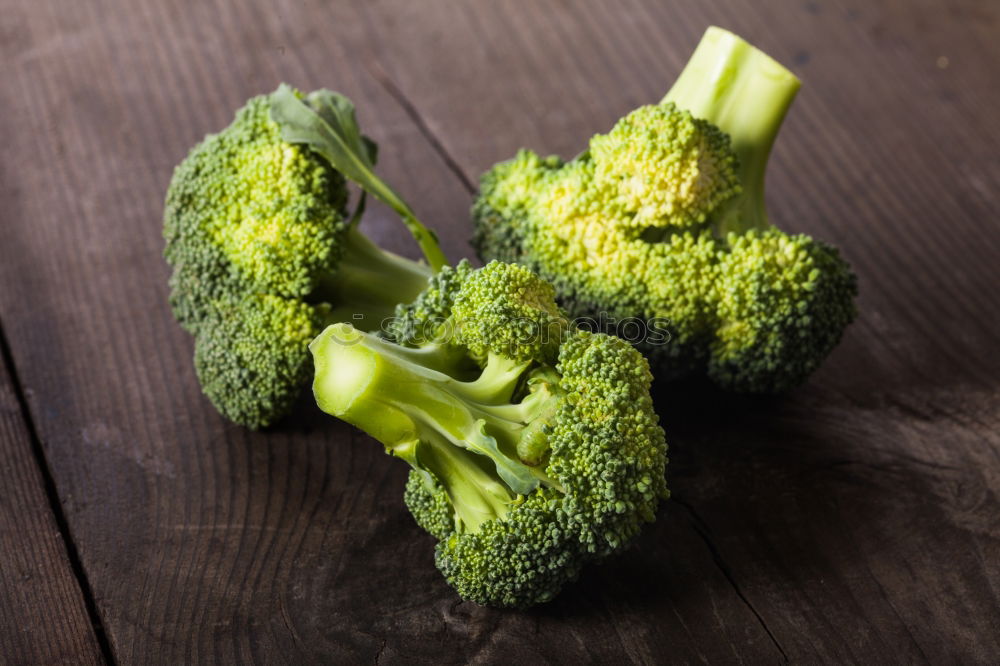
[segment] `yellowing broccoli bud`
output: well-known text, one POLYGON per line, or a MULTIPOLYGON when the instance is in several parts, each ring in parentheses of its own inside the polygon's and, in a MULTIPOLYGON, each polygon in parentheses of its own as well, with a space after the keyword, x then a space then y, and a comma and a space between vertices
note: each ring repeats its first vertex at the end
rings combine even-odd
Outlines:
POLYGON ((268 131, 257 137, 253 145, 247 145, 234 156, 224 195, 227 205, 220 207, 226 216, 216 222, 215 233, 220 245, 238 268, 257 288, 292 297, 306 294, 315 287, 317 275, 335 262, 338 253, 335 239, 344 223, 342 214, 345 192, 340 176, 306 152, 304 147, 270 142, 277 138, 274 127, 269 125, 268 131))
POLYGON ((673 103, 640 107, 620 120, 608 134, 594 136, 590 142, 590 155, 594 163, 595 186, 606 192, 611 205, 622 212, 614 220, 636 227, 691 227, 701 224, 718 205, 741 191, 735 156, 730 147, 729 137, 713 125, 677 108, 673 103))
MULTIPOLYGON (((343 177, 305 147, 283 143, 278 126, 269 117, 269 95, 250 99, 245 107, 238 112, 232 124, 219 133, 206 137, 176 169, 167 195, 164 231, 167 242, 166 257, 173 264, 214 261, 216 257, 202 256, 211 249, 247 289, 289 297, 301 297, 315 289, 319 276, 335 265, 339 255, 338 238, 346 229, 344 214, 347 192, 343 177)), ((188 294, 186 298, 199 298, 202 294, 188 294)))

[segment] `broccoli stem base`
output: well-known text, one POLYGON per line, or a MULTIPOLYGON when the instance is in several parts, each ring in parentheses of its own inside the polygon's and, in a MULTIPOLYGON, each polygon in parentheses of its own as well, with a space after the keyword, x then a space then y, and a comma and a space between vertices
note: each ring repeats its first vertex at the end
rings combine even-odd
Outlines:
POLYGON ((739 160, 739 171, 742 193, 722 205, 712 216, 713 228, 718 236, 770 227, 764 200, 764 180, 766 167, 772 146, 785 116, 800 86, 800 81, 789 71, 769 56, 736 35, 713 25, 708 28, 682 72, 662 102, 672 102, 694 116, 711 122, 730 136, 733 148, 739 160))
POLYGON ((530 363, 517 364, 495 357, 490 362, 503 366, 498 372, 487 368, 475 381, 465 382, 431 367, 429 361, 441 358, 435 349, 409 348, 396 345, 342 323, 328 327, 310 346, 316 367, 314 392, 319 408, 363 430, 382 443, 388 452, 409 462, 414 468, 428 472, 445 488, 465 531, 475 531, 484 521, 505 516, 509 504, 547 481, 543 474, 518 459, 518 443, 523 432, 534 432, 530 425, 536 415, 552 413, 552 403, 560 398, 542 391, 531 393, 520 403, 509 403, 514 384, 513 377, 524 373, 530 363))

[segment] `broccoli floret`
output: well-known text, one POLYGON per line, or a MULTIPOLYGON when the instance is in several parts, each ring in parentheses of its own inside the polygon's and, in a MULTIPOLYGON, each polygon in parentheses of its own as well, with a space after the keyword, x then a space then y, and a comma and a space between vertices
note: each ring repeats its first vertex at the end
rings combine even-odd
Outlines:
POLYGON ((638 533, 644 523, 653 521, 659 500, 668 496, 664 476, 667 446, 649 395, 651 376, 645 359, 622 339, 572 328, 553 300, 551 287, 521 266, 494 262, 477 271, 459 265, 460 279, 432 280, 428 307, 415 300, 405 332, 429 328, 428 340, 398 344, 344 324, 330 326, 310 345, 315 363, 314 393, 321 409, 360 427, 413 467, 403 498, 418 524, 436 538, 436 564, 461 597, 491 606, 524 607, 549 600, 586 565, 622 550, 638 533))
POLYGON ((572 317, 596 318, 616 333, 615 323, 639 317, 653 333, 638 345, 665 378, 702 371, 724 388, 753 392, 781 392, 803 381, 833 348, 855 315, 856 277, 834 247, 804 235, 788 235, 770 223, 764 203, 764 174, 773 141, 800 82, 779 64, 735 35, 717 28, 710 28, 672 89, 660 104, 642 107, 624 117, 608 134, 592 137, 588 150, 569 162, 524 150, 484 174, 473 211, 475 248, 484 260, 497 259, 525 264, 555 286, 559 302, 572 317))
POLYGON ((730 149, 728 136, 709 122, 694 117, 671 102, 643 106, 624 117, 605 135, 593 136, 589 149, 594 168, 594 186, 603 208, 611 208, 622 224, 638 227, 696 227, 704 222, 708 213, 740 191, 740 182, 736 174, 737 161, 730 149))
POLYGON ((449 319, 455 296, 460 287, 474 270, 469 262, 463 258, 455 267, 446 266, 431 278, 423 292, 410 302, 398 304, 394 316, 389 320, 383 330, 384 337, 398 343, 413 346, 433 341, 439 336, 443 337, 446 332, 441 330, 444 322, 449 319))
MULTIPOLYGON (((165 257, 172 267, 170 302, 180 325, 195 335, 195 367, 204 392, 225 417, 254 429, 269 425, 288 412, 311 374, 307 345, 328 323, 350 321, 360 328, 371 331, 392 315, 397 304, 418 296, 433 273, 431 268, 384 251, 364 236, 347 216, 348 192, 344 178, 332 162, 312 148, 283 139, 288 124, 275 121, 275 106, 310 102, 284 86, 275 93, 251 98, 228 127, 200 142, 175 170, 166 198, 164 219, 165 257)), ((375 149, 355 127, 344 124, 343 134, 358 136, 357 145, 370 167, 375 149)), ((431 235, 423 234, 430 262, 439 266, 443 261, 431 235)), ((307 107, 304 114, 320 115, 307 107)))
POLYGON ((194 365, 202 390, 224 416, 234 422, 252 425, 269 423, 276 414, 283 414, 290 410, 302 387, 307 384, 311 367, 307 348, 309 343, 330 319, 327 304, 312 305, 295 299, 265 294, 250 293, 239 299, 216 304, 202 323, 195 338, 194 365))

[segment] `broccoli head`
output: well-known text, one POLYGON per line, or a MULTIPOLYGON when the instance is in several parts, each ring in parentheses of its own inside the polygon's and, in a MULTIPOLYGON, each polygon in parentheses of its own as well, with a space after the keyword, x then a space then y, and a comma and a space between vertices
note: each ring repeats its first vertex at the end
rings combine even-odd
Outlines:
POLYGON ((709 122, 694 117, 671 102, 643 106, 624 117, 606 134, 592 137, 589 149, 594 169, 593 185, 603 206, 615 211, 615 218, 625 225, 637 227, 697 227, 705 221, 708 212, 740 191, 740 183, 736 171, 737 161, 730 149, 728 136, 709 122))
POLYGON ((482 258, 523 263, 555 286, 558 301, 572 317, 596 317, 609 324, 639 317, 653 330, 666 329, 666 336, 650 336, 638 346, 666 378, 700 371, 725 388, 754 392, 781 392, 803 381, 835 346, 855 314, 856 278, 835 248, 807 236, 786 234, 770 223, 764 203, 764 174, 773 142, 800 82, 779 64, 730 32, 710 28, 672 89, 660 104, 641 107, 620 120, 609 133, 592 137, 588 150, 569 162, 524 150, 484 174, 473 210, 476 249, 482 258))
POLYGON ((659 500, 668 495, 665 483, 666 444, 649 396, 651 377, 646 360, 626 342, 616 337, 572 328, 554 303, 552 287, 521 266, 496 262, 474 271, 465 262, 434 277, 424 295, 399 310, 401 324, 382 338, 341 323, 328 328, 310 345, 315 363, 314 393, 321 409, 363 429, 412 467, 403 498, 418 524, 437 539, 436 564, 462 598, 491 606, 524 607, 551 599, 582 567, 621 550, 635 538, 644 523, 653 521, 659 500))
MULTIPOLYGON (((204 392, 225 417, 252 428, 264 427, 286 414, 308 381, 311 359, 306 346, 325 326, 336 321, 350 321, 363 330, 375 329, 397 306, 422 292, 433 269, 381 250, 358 230, 356 220, 363 206, 363 198, 352 220, 347 215, 348 192, 345 179, 335 163, 312 147, 285 138, 296 125, 286 118, 289 106, 302 116, 320 118, 320 113, 309 106, 315 95, 333 96, 350 121, 339 124, 343 135, 355 138, 353 150, 362 151, 369 167, 374 161, 374 145, 359 135, 349 100, 324 90, 304 98, 284 85, 274 93, 250 99, 227 128, 202 140, 176 168, 167 192, 164 217, 165 257, 174 270, 170 279, 172 311, 183 327, 195 335, 195 367, 204 392)), ((441 265, 440 250, 429 252, 428 261, 441 265)), ((433 235, 423 234, 424 243, 433 243, 433 235)))

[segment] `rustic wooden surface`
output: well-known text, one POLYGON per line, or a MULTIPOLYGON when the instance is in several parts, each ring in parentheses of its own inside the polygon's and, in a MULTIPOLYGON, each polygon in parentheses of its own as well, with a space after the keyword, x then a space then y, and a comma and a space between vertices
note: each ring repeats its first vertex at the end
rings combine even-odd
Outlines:
MULTIPOLYGON (((288 1, 278 3, 43 1, 6 3, 0 14, 0 220, 0 321, 4 353, 0 384, 0 661, 7 663, 508 663, 997 663, 1000 659, 1000 125, 995 67, 1000 61, 1000 5, 985 1, 626 2, 288 1), (262 435, 226 424, 200 395, 190 362, 191 342, 168 313, 160 231, 161 201, 172 167, 201 136, 226 124, 242 101, 285 80, 304 88, 331 86, 354 98, 367 132, 383 144, 381 171, 443 235, 450 257, 468 255, 468 208, 477 174, 523 145, 568 156, 634 106, 660 99, 708 23, 733 29, 793 68, 805 84, 775 151, 768 179, 772 215, 784 228, 816 234, 840 246, 859 274, 861 317, 809 385, 781 399, 737 398, 700 386, 657 386, 657 401, 672 448, 669 481, 676 495, 632 551, 587 573, 553 603, 522 613, 493 611, 458 601, 432 566, 431 540, 413 524, 400 500, 405 469, 367 438, 320 414, 304 400, 293 419, 262 435)), ((387 247, 416 256, 390 215, 376 206, 365 225, 387 247)))
POLYGON ((84 664, 102 663, 97 638, 83 594, 71 564, 78 556, 64 543, 66 524, 59 524, 52 511, 46 485, 51 483, 45 463, 40 460, 30 432, 22 416, 22 398, 6 372, 7 356, 0 368, 0 454, 4 463, 0 466, 0 551, 2 558, 0 569, 0 657, 5 664, 14 656, 19 663, 84 664))

